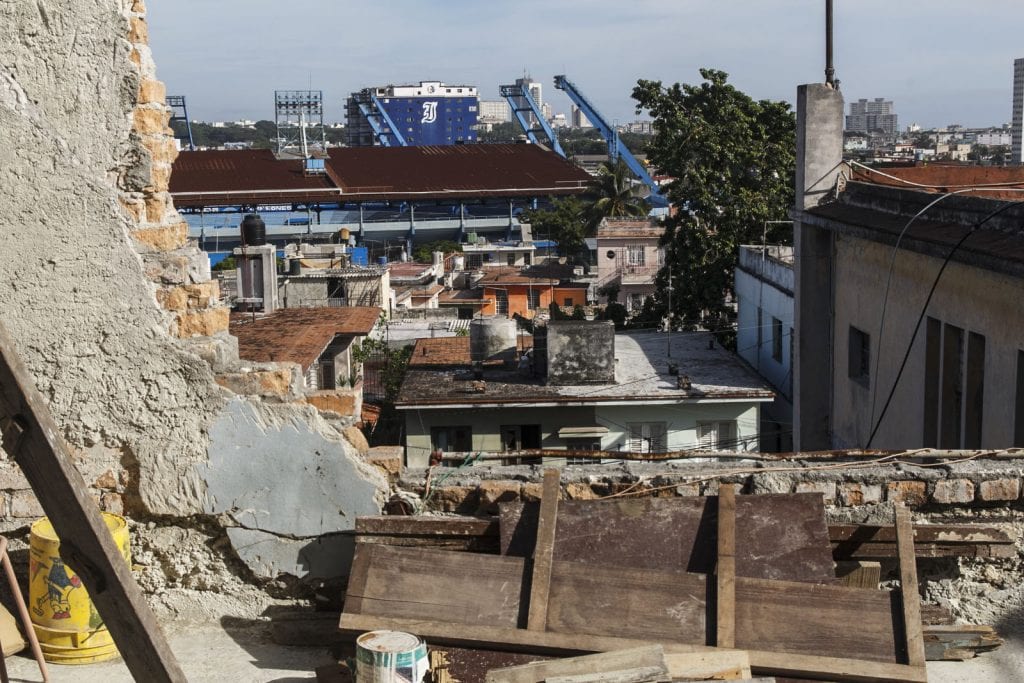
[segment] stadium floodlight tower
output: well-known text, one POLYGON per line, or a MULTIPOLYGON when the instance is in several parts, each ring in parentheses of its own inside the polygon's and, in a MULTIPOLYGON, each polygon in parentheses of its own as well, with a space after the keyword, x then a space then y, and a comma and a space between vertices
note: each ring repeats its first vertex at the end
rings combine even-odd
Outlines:
POLYGON ((309 157, 310 148, 318 147, 322 150, 326 150, 326 132, 323 121, 323 95, 321 90, 275 90, 275 116, 277 135, 277 155, 290 153, 309 157))
POLYGON ((179 135, 175 132, 175 138, 180 141, 182 147, 187 139, 188 150, 193 151, 195 148, 191 126, 191 122, 188 116, 188 113, 185 96, 166 95, 166 103, 171 110, 171 116, 168 124, 172 126, 176 122, 185 122, 185 136, 179 135))

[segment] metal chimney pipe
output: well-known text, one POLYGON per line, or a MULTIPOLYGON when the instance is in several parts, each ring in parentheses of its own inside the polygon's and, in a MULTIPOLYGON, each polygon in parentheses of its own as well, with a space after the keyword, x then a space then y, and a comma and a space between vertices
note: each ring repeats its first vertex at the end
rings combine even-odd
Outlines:
POLYGON ((836 88, 835 73, 833 65, 833 0, 826 0, 826 57, 825 82, 831 87, 836 88))

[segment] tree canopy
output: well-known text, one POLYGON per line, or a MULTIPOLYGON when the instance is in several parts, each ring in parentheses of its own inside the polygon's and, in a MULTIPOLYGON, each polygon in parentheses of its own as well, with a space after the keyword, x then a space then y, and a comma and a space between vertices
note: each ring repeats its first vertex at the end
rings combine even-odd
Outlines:
POLYGON ((632 93, 639 113, 649 111, 657 131, 648 147, 648 160, 663 173, 673 178, 666 191, 677 212, 667 219, 663 245, 666 251, 665 266, 658 275, 660 310, 667 310, 666 293, 671 273, 674 326, 720 329, 729 312, 726 304, 733 291, 734 272, 740 244, 761 242, 764 230, 770 243, 791 242, 792 229, 767 222, 786 219, 793 202, 795 155, 795 116, 786 102, 756 101, 727 82, 727 73, 712 69, 700 69, 703 83, 665 86, 659 81, 640 80, 632 93))
POLYGON ((588 236, 595 236, 598 224, 605 218, 641 218, 647 215, 649 210, 645 202, 637 193, 632 173, 624 162, 620 158, 616 163, 604 162, 600 168, 597 176, 590 181, 585 198, 588 203, 586 228, 588 236))
POLYGON ((586 206, 577 196, 567 196, 551 200, 549 209, 535 209, 524 212, 522 220, 531 224, 532 233, 535 240, 548 239, 558 242, 560 255, 573 257, 584 251, 586 234, 586 206))

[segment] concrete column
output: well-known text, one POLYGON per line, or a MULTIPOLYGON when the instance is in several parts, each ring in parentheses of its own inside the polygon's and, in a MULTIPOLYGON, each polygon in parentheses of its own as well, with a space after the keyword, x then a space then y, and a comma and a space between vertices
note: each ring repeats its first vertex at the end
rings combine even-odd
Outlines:
POLYGON ((832 387, 834 346, 831 312, 833 296, 832 271, 832 234, 822 229, 803 223, 803 212, 823 202, 835 188, 842 160, 843 99, 839 92, 824 84, 807 84, 798 87, 794 229, 795 258, 794 263, 796 286, 794 315, 796 340, 793 363, 794 381, 794 448, 798 451, 831 448, 832 387))

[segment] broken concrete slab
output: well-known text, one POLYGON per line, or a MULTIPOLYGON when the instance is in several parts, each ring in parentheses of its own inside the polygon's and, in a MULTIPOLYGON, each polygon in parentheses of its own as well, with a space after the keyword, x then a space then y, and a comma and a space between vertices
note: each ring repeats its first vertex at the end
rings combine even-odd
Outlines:
POLYGON ((331 534, 312 539, 294 540, 260 531, 236 527, 227 529, 228 536, 240 559, 259 577, 273 579, 282 574, 287 574, 306 579, 334 578, 347 574, 354 554, 354 537, 348 534, 331 534))

